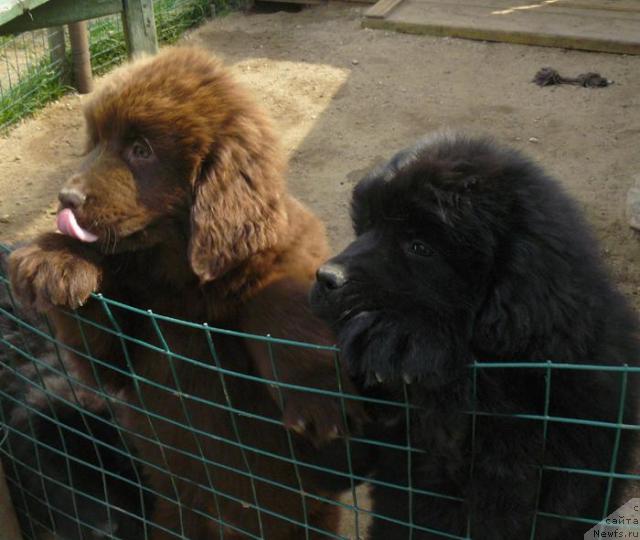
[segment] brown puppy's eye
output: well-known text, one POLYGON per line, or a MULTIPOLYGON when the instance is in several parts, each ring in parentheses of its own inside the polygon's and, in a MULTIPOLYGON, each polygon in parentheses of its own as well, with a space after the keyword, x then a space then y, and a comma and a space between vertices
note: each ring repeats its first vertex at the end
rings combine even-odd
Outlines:
POLYGON ((411 250, 413 254, 423 257, 428 257, 434 254, 433 250, 421 241, 413 241, 411 244, 411 250))
POLYGON ((146 139, 141 138, 135 140, 132 145, 130 149, 130 153, 132 158, 139 159, 148 159, 153 153, 152 149, 150 145, 146 139))

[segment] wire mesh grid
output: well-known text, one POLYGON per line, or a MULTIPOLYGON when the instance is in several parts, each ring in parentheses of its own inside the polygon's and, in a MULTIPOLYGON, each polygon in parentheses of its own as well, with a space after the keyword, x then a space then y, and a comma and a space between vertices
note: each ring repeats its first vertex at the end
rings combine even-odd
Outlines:
MULTIPOLYGON (((62 27, 22 33, 14 36, 0 36, 0 133, 53 100, 61 96, 70 89, 67 77, 69 63, 71 58, 68 31, 62 27)), ((153 0, 158 38, 161 43, 171 43, 177 40, 184 31, 215 14, 221 14, 238 7, 242 4, 235 0, 153 0)), ((127 52, 121 18, 117 16, 109 16, 90 21, 90 50, 94 75, 101 75, 125 59, 127 52)))
MULTIPOLYGON (((429 450, 413 446, 410 433, 416 407, 408 398, 409 386, 404 384, 404 400, 393 400, 344 392, 339 352, 335 347, 255 335, 174 319, 96 295, 103 317, 90 319, 68 312, 77 322, 80 347, 73 347, 57 338, 47 318, 22 311, 14 301, 4 269, 0 274, 0 452, 24 538, 45 538, 49 532, 56 538, 280 538, 281 523, 298 531, 290 538, 366 538, 367 526, 373 518, 406 526, 405 538, 472 538, 470 510, 463 495, 432 491, 412 484, 415 458, 429 450), (288 391, 304 392, 309 398, 320 395, 339 401, 347 433, 330 444, 330 452, 309 444, 293 430, 284 428, 282 413, 288 391), (286 383, 278 377, 278 352, 287 347, 324 352, 333 358, 336 382, 335 391, 286 383), (347 403, 357 401, 369 408, 398 410, 403 421, 402 437, 395 439, 370 433, 349 432, 347 403), (435 499, 459 505, 460 519, 468 524, 466 534, 454 534, 435 525, 415 524, 413 507, 417 498, 435 499), (379 514, 370 508, 358 486, 365 482, 405 501, 408 519, 379 514), (237 363, 232 350, 247 341, 266 349, 274 377, 261 378, 237 363), (367 475, 372 449, 382 450, 402 461, 407 475, 394 479, 367 475), (322 528, 314 515, 320 505, 338 509, 349 526, 339 534, 322 528), (91 349, 89 333, 99 330, 116 339, 120 364, 91 349), (165 378, 148 377, 131 360, 143 350, 153 352, 165 368, 165 378), (123 332, 120 321, 125 313, 145 320, 152 331, 145 341, 123 332), (171 343, 177 335, 181 342, 201 341, 205 355, 189 357, 171 343), (91 376, 79 376, 66 359, 69 352, 87 362, 91 376), (133 390, 129 395, 110 390, 114 378, 125 378, 133 390), (209 522, 207 534, 189 527, 195 516, 209 522), (216 418, 215 429, 200 420, 203 409, 216 418), (338 484, 348 495, 339 499, 330 494, 338 484), (260 399, 273 399, 276 406, 266 409, 260 399), (172 513, 171 526, 156 517, 172 513), (241 508, 241 517, 233 513, 231 507, 241 508)), ((568 515, 537 508, 531 524, 530 538, 534 539, 540 518, 582 523, 586 531, 612 513, 614 482, 637 483, 640 474, 619 471, 617 460, 623 434, 640 432, 638 419, 628 420, 624 410, 631 378, 640 372, 640 368, 623 365, 584 365, 547 362, 474 362, 469 368, 475 400, 480 374, 487 370, 524 370, 544 377, 544 403, 540 413, 503 413, 473 409, 463 412, 470 419, 472 452, 483 416, 530 423, 546 440, 550 426, 581 425, 613 433, 612 455, 607 469, 541 464, 537 469, 537 498, 545 474, 552 472, 599 479, 601 512, 597 515, 568 515), (619 377, 619 395, 605 397, 619 402, 615 421, 555 416, 549 407, 553 379, 564 371, 601 372, 619 377)), ((630 539, 640 535, 640 525, 634 521, 620 525, 630 539)), ((0 245, 4 257, 9 249, 0 245)))

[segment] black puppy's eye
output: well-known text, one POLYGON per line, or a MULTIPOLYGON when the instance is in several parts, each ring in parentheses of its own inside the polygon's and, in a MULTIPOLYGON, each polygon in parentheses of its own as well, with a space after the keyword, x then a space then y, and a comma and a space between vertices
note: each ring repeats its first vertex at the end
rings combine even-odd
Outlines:
POLYGON ((428 257, 434 254, 433 250, 424 243, 420 241, 412 241, 410 248, 412 253, 419 256, 424 257, 428 257))
POLYGON ((132 158, 139 159, 147 159, 151 157, 153 151, 150 145, 147 140, 143 138, 140 138, 135 140, 131 146, 130 150, 130 154, 132 158))

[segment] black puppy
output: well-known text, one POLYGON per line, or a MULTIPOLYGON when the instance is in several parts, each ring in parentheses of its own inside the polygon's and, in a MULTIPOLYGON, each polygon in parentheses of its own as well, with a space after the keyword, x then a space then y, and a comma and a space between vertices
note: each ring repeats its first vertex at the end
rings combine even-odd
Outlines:
MULTIPOLYGON (((490 140, 444 135, 427 138, 362 179, 353 192, 352 214, 357 240, 319 269, 311 300, 316 312, 336 327, 342 352, 354 377, 366 388, 396 398, 406 397, 413 408, 389 410, 379 417, 386 441, 396 443, 398 450, 384 450, 373 478, 374 520, 370 536, 374 540, 457 538, 500 540, 580 538, 592 525, 579 519, 598 520, 616 507, 623 480, 608 481, 608 472, 630 472, 631 430, 616 430, 616 423, 638 424, 635 375, 606 368, 638 365, 637 320, 604 271, 597 244, 577 209, 557 183, 517 151, 497 146, 490 140), (569 369, 571 364, 603 366, 594 370, 569 369)), ((637 469, 634 485, 623 486, 637 497, 637 469)))
POLYGON ((87 540, 107 538, 134 540, 145 537, 143 520, 150 517, 154 501, 148 490, 141 490, 142 471, 137 459, 129 454, 132 444, 127 435, 119 432, 113 413, 117 408, 115 404, 111 406, 101 397, 80 387, 64 375, 71 374, 67 364, 54 349, 53 342, 44 337, 49 331, 45 319, 22 309, 14 303, 4 274, 7 254, 0 245, 0 438, 2 442, 0 452, 10 492, 25 539, 87 540), (37 330, 31 332, 25 323, 37 330))
POLYGON ((53 538, 61 540, 87 540, 107 538, 134 540, 144 537, 143 518, 150 515, 153 498, 140 489, 141 468, 128 454, 131 443, 125 445, 103 400, 80 390, 71 391, 69 382, 58 376, 39 377, 32 371, 24 368, 15 373, 0 374, 0 421, 6 425, 7 437, 4 446, 6 453, 2 458, 13 502, 25 537, 38 539, 53 538), (20 376, 32 375, 31 383, 21 382, 20 376), (8 378, 14 379, 10 385, 6 384, 8 378))

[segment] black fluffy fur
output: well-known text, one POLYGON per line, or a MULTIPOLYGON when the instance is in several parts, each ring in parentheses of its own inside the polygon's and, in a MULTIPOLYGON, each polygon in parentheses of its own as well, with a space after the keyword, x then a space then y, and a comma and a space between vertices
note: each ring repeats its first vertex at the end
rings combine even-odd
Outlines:
MULTIPOLYGON (((320 269, 311 299, 315 311, 336 328, 343 354, 354 377, 369 391, 402 399, 404 392, 415 409, 406 423, 403 409, 377 415, 384 440, 404 444, 408 435, 414 449, 410 469, 405 451, 383 450, 373 480, 374 512, 417 525, 413 540, 443 538, 429 529, 481 540, 528 540, 535 520, 536 539, 544 540, 580 538, 591 525, 544 515, 550 513, 579 518, 602 519, 608 483, 606 477, 549 470, 557 466, 607 472, 611 469, 616 429, 550 421, 536 420, 514 417, 521 414, 617 422, 623 377, 620 372, 522 368, 478 369, 474 393, 472 362, 552 362, 565 364, 638 365, 637 321, 624 298, 616 290, 604 269, 597 243, 575 205, 555 181, 519 152, 498 146, 491 140, 444 134, 422 140, 364 178, 353 191, 352 214, 357 239, 320 269), (410 478, 413 488, 458 497, 459 501, 416 494, 410 504, 407 492, 374 484, 380 480, 406 486, 410 478), (550 378, 548 408, 545 412, 545 379, 550 378)), ((371 528, 371 540, 409 539, 409 527, 377 517, 371 528)), ((639 473, 631 457, 633 444, 629 431, 623 430, 615 471, 639 473)), ((637 425, 637 378, 628 375, 623 422, 637 425)), ((608 512, 639 492, 637 483, 615 481, 608 512)))
MULTIPOLYGON (((143 518, 151 516, 153 497, 141 488, 141 468, 128 452, 132 445, 125 434, 119 434, 112 411, 116 406, 108 407, 104 399, 79 387, 60 374, 68 371, 68 366, 58 357, 50 341, 27 330, 13 319, 18 317, 46 334, 48 329, 44 319, 17 307, 10 296, 7 283, 0 280, 0 419, 2 447, 1 455, 11 495, 24 537, 33 539, 88 540, 107 538, 137 540, 144 537, 143 518), (32 363, 24 358, 24 352, 38 359, 32 363)), ((4 271, 6 254, 0 252, 0 276, 4 271)))

